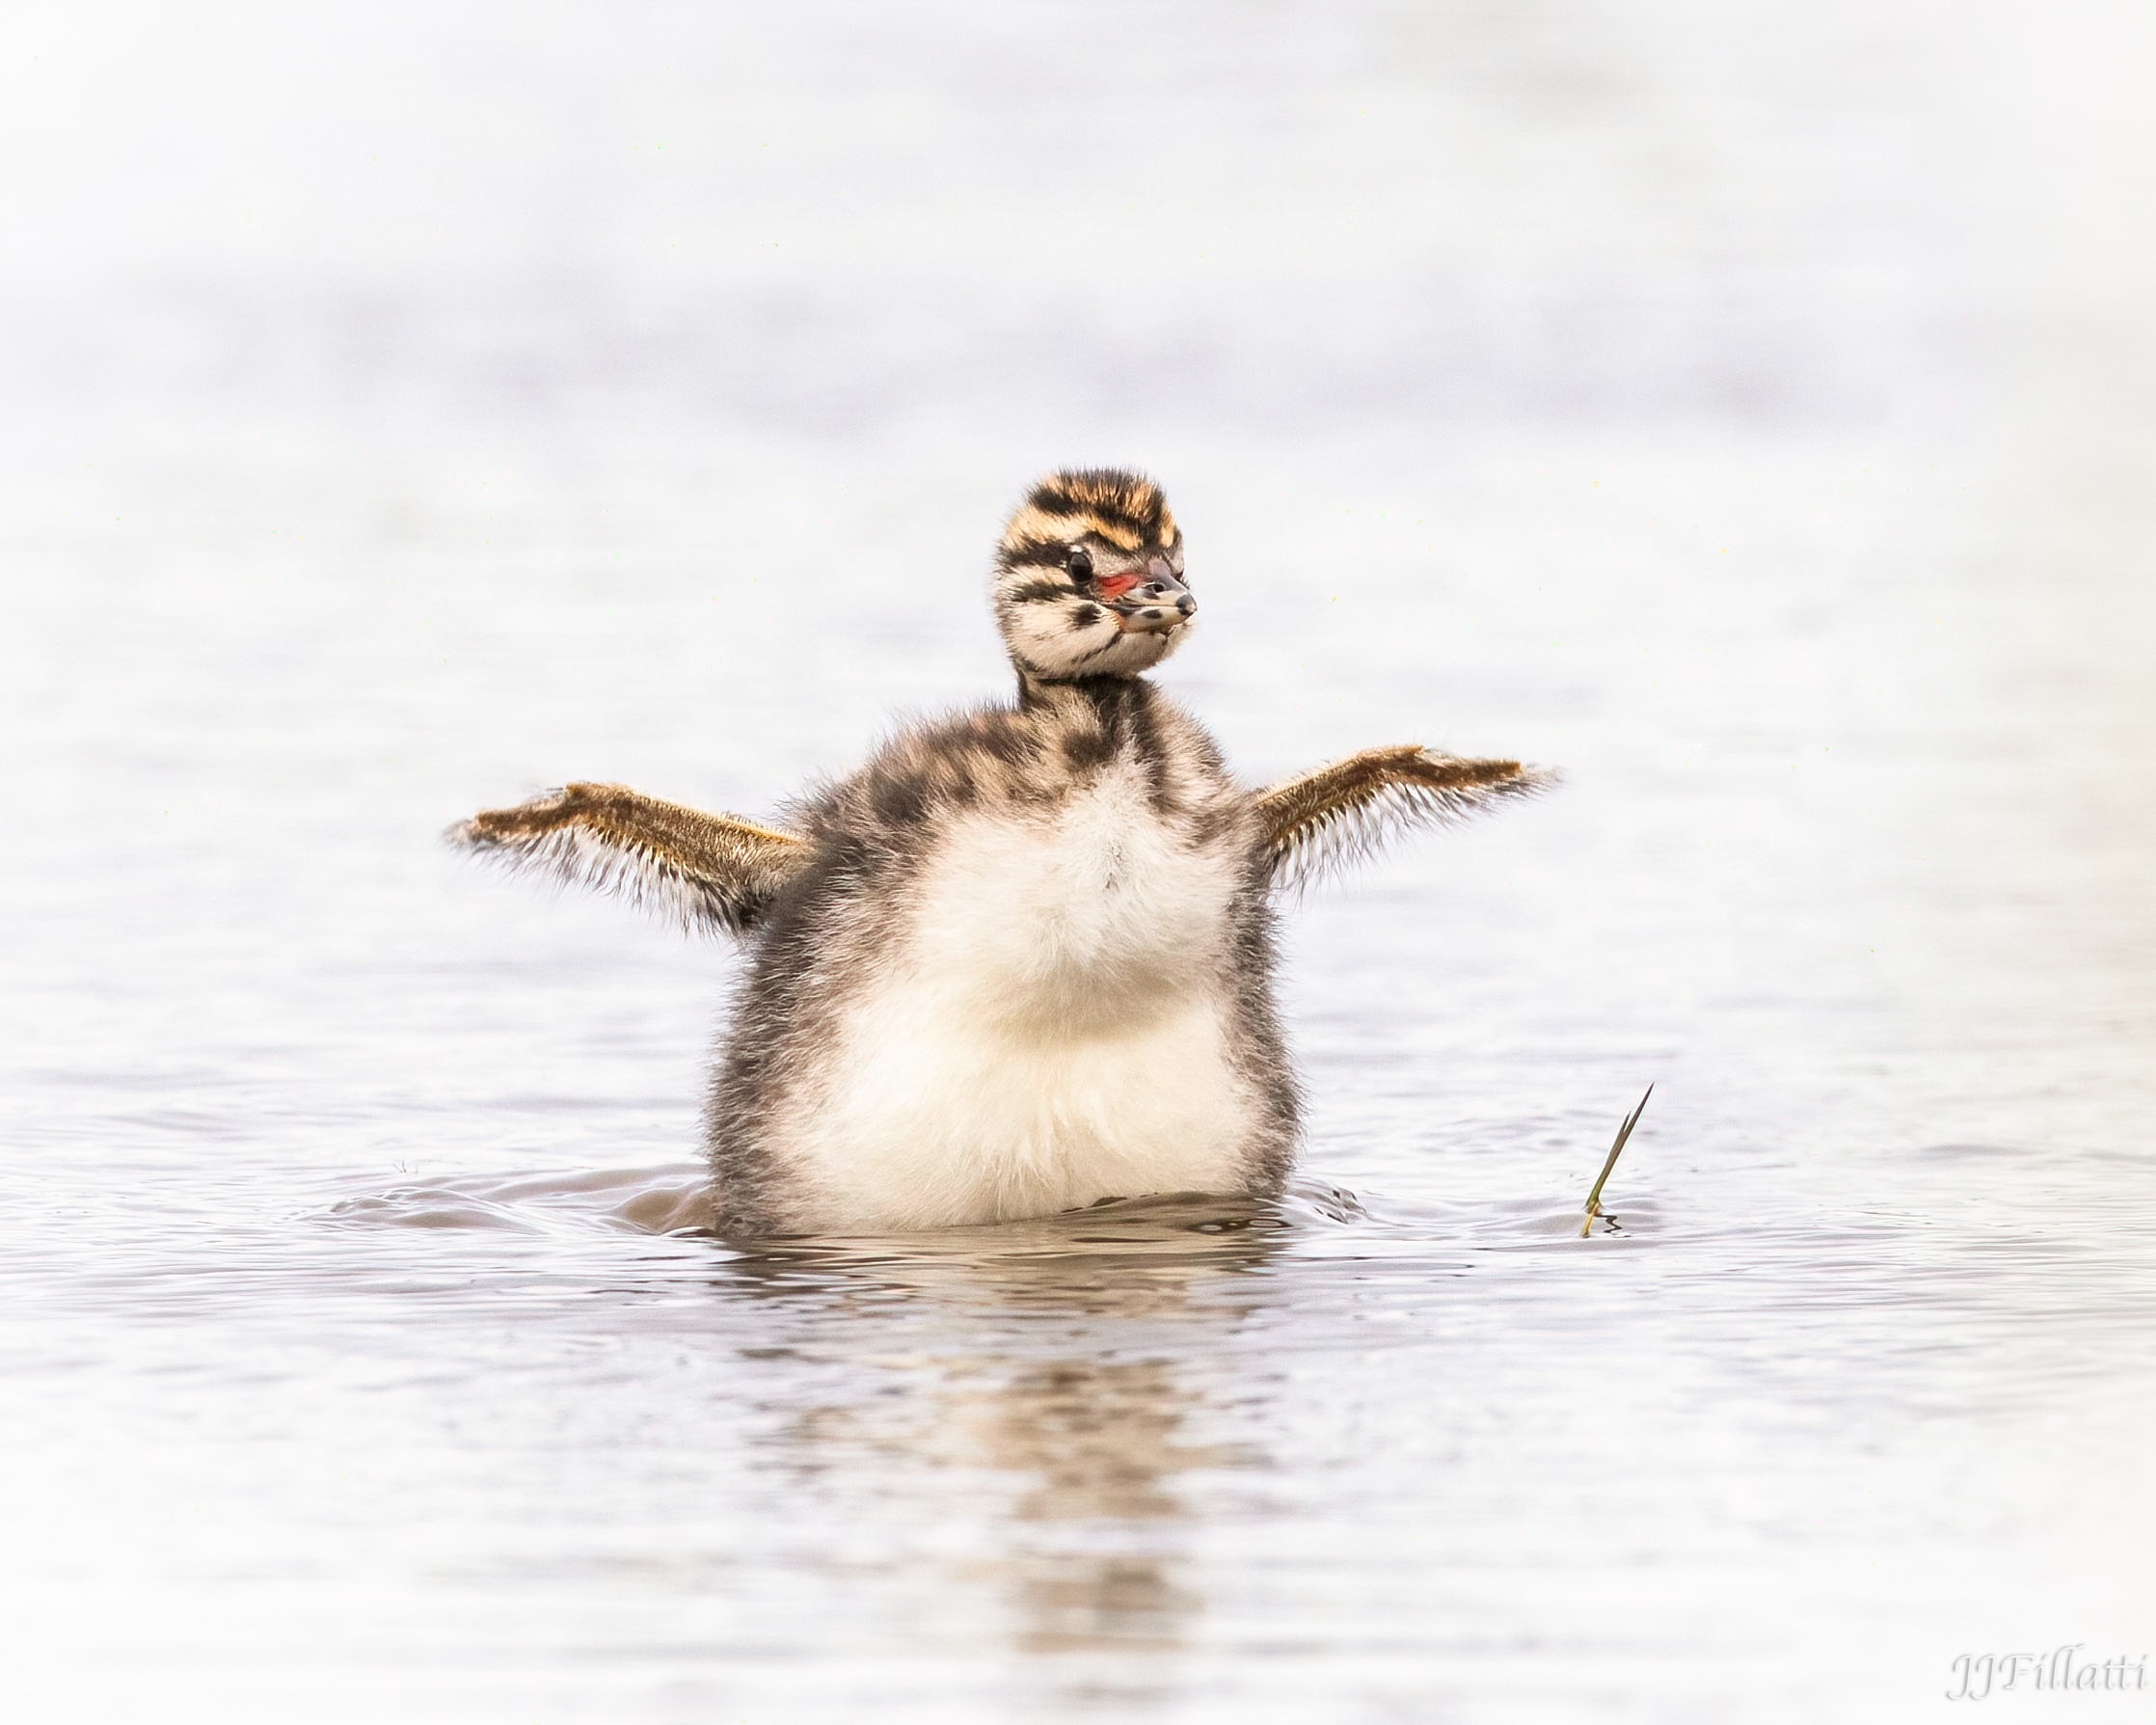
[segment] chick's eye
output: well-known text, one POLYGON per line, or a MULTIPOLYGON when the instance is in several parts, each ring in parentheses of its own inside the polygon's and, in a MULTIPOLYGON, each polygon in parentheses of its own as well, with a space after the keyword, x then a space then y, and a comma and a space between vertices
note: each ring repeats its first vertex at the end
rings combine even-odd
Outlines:
POLYGON ((1081 582, 1091 579, 1093 573, 1092 561, 1089 553, 1084 548, 1071 548, 1065 566, 1068 574, 1074 580, 1081 582))

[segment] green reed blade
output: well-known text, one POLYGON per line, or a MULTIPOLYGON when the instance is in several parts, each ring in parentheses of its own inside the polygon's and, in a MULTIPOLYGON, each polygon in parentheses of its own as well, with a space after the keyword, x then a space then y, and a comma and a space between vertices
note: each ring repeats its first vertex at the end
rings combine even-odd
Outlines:
POLYGON ((1604 1185, 1629 1139, 1641 1117, 1655 1087, 1652 1082, 1641 1099, 1620 1127, 1601 1172, 1586 1200, 1585 1214, 1579 1237, 1588 1237, 1593 1220, 1601 1213, 1600 1199, 1604 1185))

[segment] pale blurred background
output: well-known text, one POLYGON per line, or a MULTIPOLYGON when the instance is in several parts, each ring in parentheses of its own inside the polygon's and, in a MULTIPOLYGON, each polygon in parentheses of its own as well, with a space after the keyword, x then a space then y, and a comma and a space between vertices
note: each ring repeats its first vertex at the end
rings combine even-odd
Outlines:
POLYGON ((2132 6, 1844 5, 500 6, 16 6, 0 74, 0 735, 8 751, 0 1008, 3 1686, 33 1719, 897 1717, 1905 1719, 1949 1692, 1954 1656, 2084 1643, 2089 1658, 2149 1651, 2156 1087, 2156 20, 2132 6), (1360 1195, 1361 1221, 1300 1206, 1253 1258, 1009 1272, 987 1257, 788 1266, 618 1226, 617 1201, 694 1175, 696 1086, 732 961, 600 903, 549 899, 461 869, 434 835, 466 811, 581 775, 753 814, 854 761, 885 723, 1002 688, 983 574, 1000 517, 1038 470, 1079 460, 1150 468, 1186 522, 1204 627, 1164 676, 1258 780, 1361 744, 1416 740, 1562 765, 1564 794, 1486 828, 1421 843, 1291 913, 1289 1004, 1313 1112, 1307 1174, 1360 1195), (1611 1127, 1651 1079, 1658 1092, 1610 1195, 1623 1239, 1569 1240, 1611 1127))

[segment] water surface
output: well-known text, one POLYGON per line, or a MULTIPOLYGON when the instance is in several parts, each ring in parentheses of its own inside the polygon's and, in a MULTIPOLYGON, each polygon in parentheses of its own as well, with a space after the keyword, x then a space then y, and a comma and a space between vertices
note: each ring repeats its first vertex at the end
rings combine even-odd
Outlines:
POLYGON ((2085 223, 2024 248, 1994 229, 2036 207, 2014 140, 2073 182, 2097 127, 1983 107, 2016 40, 1838 18, 1738 29, 1673 6, 1508 22, 1443 9, 1280 9, 1262 41, 1202 6, 1159 13, 1161 58, 1086 57, 1071 88, 1006 77, 1011 58, 1070 51, 1069 22, 924 15, 916 35, 745 12, 724 27, 657 11, 628 34, 571 7, 502 54, 492 10, 298 44, 219 13, 229 118, 157 70, 158 35, 40 40, 137 166, 82 148, 9 194, 28 270, 7 343, 0 1116, 0 1688, 21 1719, 1893 1719, 1941 1706, 1964 1652, 2150 1652, 2156 947, 2145 318, 2099 290, 2142 267, 2085 223), (1563 767, 1561 795, 1411 848, 1284 910, 1289 1019, 1312 1108, 1301 1179, 1279 1206, 1177 1198, 931 1238, 728 1244, 691 1230, 699 1086, 736 961, 609 905, 496 879, 438 845, 458 816, 580 775, 752 815, 859 759, 884 725, 1002 689, 983 578, 996 522, 1037 468, 1076 458, 1148 464, 1186 522, 1203 625, 1163 676, 1255 781, 1366 744, 1416 740, 1563 767), (1146 271, 1039 271, 1127 238, 1132 185, 1157 186, 1146 271), (1586 1240, 1579 1207, 1619 1119, 1657 1090, 1586 1240))

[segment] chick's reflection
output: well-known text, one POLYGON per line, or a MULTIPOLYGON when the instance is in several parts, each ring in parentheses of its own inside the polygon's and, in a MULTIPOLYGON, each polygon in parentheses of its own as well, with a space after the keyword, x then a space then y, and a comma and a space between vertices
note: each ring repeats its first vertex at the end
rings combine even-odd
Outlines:
MULTIPOLYGON (((816 1303, 800 1309, 795 1345, 837 1372, 844 1394, 798 1410, 789 1428, 792 1470, 883 1521, 903 1515, 944 1554, 937 1568, 982 1604, 1000 1598, 1016 1647, 1030 1654, 1164 1651, 1180 1644, 1202 1603, 1187 1575, 1190 1535, 1205 1512, 1205 1471, 1253 1465, 1248 1448, 1219 1441, 1214 1385, 1225 1380, 1238 1333, 1264 1297, 1269 1227, 1210 1213, 1195 1225, 1184 1215, 1099 1216, 1065 1237, 1065 1253, 999 1259, 954 1253, 816 1254, 816 1303)), ((804 1293, 797 1254, 784 1280, 804 1293)), ((969 1615, 956 1599, 940 1619, 969 1615)))
POLYGON ((1188 1404, 1165 1361, 1115 1362, 1065 1360, 1018 1371, 973 1412, 982 1459, 1024 1481, 1012 1504, 1001 1570, 1021 1615, 1016 1638, 1029 1651, 1053 1652, 1092 1648, 1161 1649, 1177 1644, 1200 1599, 1173 1578, 1183 1550, 1182 1523, 1197 1513, 1175 1477, 1194 1469, 1230 1466, 1239 1458, 1225 1447, 1190 1443, 1183 1431, 1188 1404))

